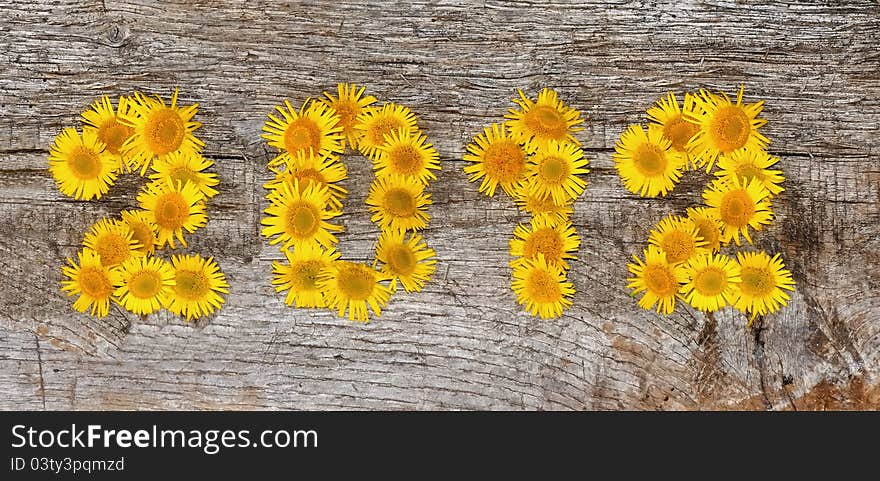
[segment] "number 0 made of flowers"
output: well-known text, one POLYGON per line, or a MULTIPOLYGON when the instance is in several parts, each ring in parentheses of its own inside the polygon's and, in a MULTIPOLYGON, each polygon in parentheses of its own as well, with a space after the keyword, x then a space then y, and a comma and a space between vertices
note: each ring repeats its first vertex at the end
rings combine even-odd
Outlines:
POLYGON ((350 84, 339 84, 335 95, 324 91, 323 98, 306 100, 298 110, 286 100, 267 116, 262 136, 279 154, 267 163, 275 177, 265 185, 269 206, 265 211, 262 234, 285 255, 285 261, 273 263, 273 283, 277 292, 287 291, 285 304, 299 308, 327 308, 354 321, 369 322, 370 310, 378 317, 399 285, 408 292, 420 291, 435 271, 435 253, 417 232, 426 227, 430 217, 427 208, 432 202, 427 189, 440 167, 438 154, 418 127, 416 116, 406 107, 389 102, 379 106, 375 97, 364 94, 365 88, 350 84), (335 248, 338 234, 344 230, 334 219, 341 215, 347 191, 340 183, 347 178, 347 171, 339 156, 345 153, 347 147, 358 151, 372 162, 375 175, 366 202, 372 215, 371 219, 380 229, 373 265, 342 260, 335 248))
POLYGON ((480 181, 479 191, 493 197, 498 187, 512 198, 520 209, 531 216, 529 223, 516 226, 510 244, 512 287, 518 301, 531 314, 545 319, 559 317, 571 304, 575 290, 573 284, 567 280, 567 274, 580 246, 580 239, 570 220, 573 203, 584 191, 587 184, 580 176, 588 173, 588 161, 573 134, 584 129, 579 125, 584 122, 579 111, 562 102, 555 91, 546 88, 539 92, 536 100, 529 98, 520 90, 507 114, 505 122, 490 124, 467 145, 464 160, 471 162, 463 169, 472 182, 480 181))

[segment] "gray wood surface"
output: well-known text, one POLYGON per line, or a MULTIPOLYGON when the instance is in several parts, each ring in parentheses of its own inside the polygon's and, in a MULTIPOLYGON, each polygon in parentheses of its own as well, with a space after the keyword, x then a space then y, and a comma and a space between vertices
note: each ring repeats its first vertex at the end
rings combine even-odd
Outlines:
MULTIPOLYGON (((307 2, 0 1, 0 389, 1 409, 877 409, 880 405, 880 227, 880 8, 876 2, 626 2, 307 2), (269 151, 258 135, 266 113, 283 98, 300 101, 347 81, 365 84, 374 96, 410 106, 442 156, 443 170, 433 188, 432 222, 424 236, 439 255, 438 274, 421 294, 397 293, 382 318, 361 326, 326 312, 288 309, 270 287, 271 263, 281 255, 258 236, 269 151), (774 201, 778 219, 756 239, 759 247, 782 253, 798 284, 790 306, 749 331, 744 316, 727 309, 711 319, 686 307, 667 317, 640 310, 625 288, 627 260, 643 248, 648 228, 665 214, 699 203, 706 175, 690 173, 667 199, 638 199, 624 190, 609 158, 618 134, 660 95, 703 87, 731 92, 744 83, 748 102, 765 98, 766 133, 787 177, 785 192, 774 201), (142 319, 117 309, 100 321, 73 312, 59 289, 61 260, 75 253, 84 230, 97 219, 132 206, 141 179, 127 175, 99 202, 72 202, 58 193, 46 169, 48 146, 63 126, 78 125, 78 114, 97 96, 126 94, 136 89, 166 95, 177 85, 183 102, 199 102, 200 131, 221 180, 220 194, 209 203, 209 225, 190 237, 192 251, 215 256, 230 280, 231 293, 221 314, 195 327, 165 313, 142 319), (573 307, 560 320, 542 321, 521 312, 510 290, 507 245, 516 222, 526 220, 506 197, 484 198, 462 173, 464 145, 488 122, 500 120, 518 86, 531 95, 548 85, 589 118, 583 139, 591 165, 588 190, 576 203, 573 220, 584 241, 569 276, 577 289, 573 307)), ((358 155, 345 157, 350 174, 340 247, 347 260, 367 260, 377 235, 363 202, 370 181, 368 163, 358 155)))

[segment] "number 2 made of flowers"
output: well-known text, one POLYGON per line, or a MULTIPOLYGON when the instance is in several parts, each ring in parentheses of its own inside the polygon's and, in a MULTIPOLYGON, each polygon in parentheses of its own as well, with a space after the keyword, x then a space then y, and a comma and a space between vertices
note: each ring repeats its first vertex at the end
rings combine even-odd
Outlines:
POLYGON ((480 181, 479 191, 490 197, 494 196, 498 187, 514 200, 517 206, 531 217, 529 223, 517 225, 510 243, 512 287, 518 303, 525 306, 526 312, 545 319, 559 317, 572 303, 575 287, 566 279, 570 261, 575 260, 580 244, 580 239, 570 220, 575 199, 583 193, 587 184, 580 176, 588 173, 588 162, 574 133, 583 130, 581 112, 563 103, 554 90, 545 88, 539 92, 536 100, 529 98, 521 91, 506 115, 506 121, 489 125, 467 145, 464 160, 471 163, 463 169, 472 182, 480 181))
POLYGON ((275 177, 265 185, 270 206, 265 210, 262 234, 285 255, 285 261, 273 263, 273 283, 277 292, 287 291, 285 304, 299 308, 327 308, 354 321, 369 322, 370 311, 378 317, 399 285, 407 292, 421 291, 436 269, 435 253, 417 232, 426 228, 431 215, 426 211, 432 200, 427 190, 440 168, 439 155, 419 128, 416 116, 406 107, 389 102, 377 107, 375 97, 364 94, 365 88, 350 84, 338 84, 336 95, 325 92, 322 99, 307 99, 298 110, 288 100, 276 107, 277 113, 270 113, 263 127, 263 137, 279 154, 267 163, 275 177), (345 153, 348 146, 372 161, 375 176, 366 201, 372 220, 380 229, 373 265, 342 260, 336 249, 337 236, 344 228, 333 220, 341 215, 347 191, 340 183, 349 176, 339 156, 345 153))

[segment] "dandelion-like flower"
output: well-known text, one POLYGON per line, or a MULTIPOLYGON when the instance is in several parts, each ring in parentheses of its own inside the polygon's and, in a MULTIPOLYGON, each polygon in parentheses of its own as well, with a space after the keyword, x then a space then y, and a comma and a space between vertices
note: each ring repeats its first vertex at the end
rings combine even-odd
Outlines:
MULTIPOLYGON (((349 146, 353 149, 357 148, 360 133, 356 130, 357 118, 367 108, 378 100, 372 95, 364 95, 365 87, 359 87, 354 84, 347 84, 341 83, 337 85, 337 96, 335 97, 329 93, 323 92, 326 99, 322 99, 322 102, 332 109, 339 118, 339 125, 342 129, 342 133, 347 140, 349 146)), ((346 147, 343 143, 343 149, 346 147)))
POLYGON ((132 238, 140 247, 137 249, 145 254, 151 254, 154 250, 157 243, 157 234, 158 228, 153 219, 147 211, 141 210, 127 210, 121 212, 122 222, 130 228, 133 234, 132 238))
POLYGON ((389 102, 379 107, 369 107, 358 115, 355 128, 359 135, 358 148, 362 154, 372 160, 376 159, 380 152, 379 148, 385 144, 387 135, 403 130, 408 135, 413 135, 418 131, 416 117, 409 108, 389 102))
POLYGON ((338 117, 334 111, 321 101, 313 101, 307 100, 298 111, 293 107, 289 101, 285 100, 284 105, 275 107, 281 118, 270 113, 267 120, 262 129, 264 133, 262 137, 267 140, 269 145, 278 149, 283 152, 268 163, 272 166, 287 163, 290 156, 295 157, 301 153, 322 156, 341 154, 344 150, 344 139, 338 117))
POLYGON ((429 248, 420 235, 412 233, 407 237, 406 231, 399 229, 387 229, 381 233, 376 246, 376 260, 381 263, 381 271, 391 279, 391 291, 395 290, 398 280, 407 292, 420 292, 436 269, 435 251, 429 248))
POLYGON ((72 306, 78 312, 89 312, 92 316, 104 317, 108 314, 110 301, 114 291, 113 287, 118 278, 118 274, 115 270, 111 270, 102 264, 100 256, 92 250, 87 248, 78 253, 78 263, 67 257, 68 266, 62 266, 62 273, 66 279, 62 281, 62 290, 69 296, 79 295, 72 306))
POLYGON ((196 185, 190 182, 174 184, 169 178, 162 182, 154 182, 146 185, 144 189, 138 194, 137 199, 141 208, 148 212, 149 218, 157 227, 157 247, 161 248, 167 244, 174 249, 176 237, 183 246, 187 246, 182 232, 192 233, 197 229, 205 226, 207 222, 206 209, 203 195, 196 185))
POLYGON ((535 218, 544 217, 550 222, 562 222, 568 220, 573 212, 571 200, 561 205, 555 203, 549 194, 540 195, 533 192, 531 188, 524 183, 520 183, 514 189, 514 202, 520 210, 535 218))
POLYGON ((296 182, 299 189, 304 189, 310 186, 326 187, 330 195, 329 204, 334 210, 342 210, 342 201, 347 195, 347 190, 338 183, 347 178, 347 171, 343 163, 339 162, 338 157, 322 157, 312 154, 299 153, 295 156, 291 156, 286 166, 281 169, 273 169, 276 173, 275 178, 265 184, 264 188, 271 190, 278 190, 283 184, 287 184, 292 188, 296 182))
POLYGON ((414 133, 404 129, 400 129, 386 136, 386 142, 378 148, 379 154, 374 161, 374 167, 377 177, 396 175, 414 179, 424 184, 431 180, 436 180, 436 175, 431 171, 440 169, 438 153, 430 143, 426 143, 427 137, 419 132, 414 133))
POLYGON ((152 162, 152 167, 155 172, 149 176, 153 181, 162 184, 166 179, 170 179, 174 185, 190 182, 198 188, 205 198, 213 198, 218 192, 213 187, 220 183, 216 174, 205 170, 215 164, 198 153, 192 153, 174 152, 152 162))
POLYGON ((526 259, 513 269, 512 289, 516 295, 518 304, 524 305, 527 312, 534 316, 539 316, 544 319, 560 317, 564 309, 572 305, 571 297, 576 293, 573 284, 566 280, 565 273, 561 267, 549 264, 542 254, 538 253, 534 259, 526 259))
POLYGON ((514 231, 514 238, 510 240, 510 255, 514 257, 510 264, 514 268, 530 260, 534 260, 539 254, 543 256, 547 263, 551 265, 569 269, 568 259, 576 259, 576 253, 580 245, 580 239, 570 221, 555 222, 546 217, 538 217, 532 219, 529 225, 519 224, 514 231))
POLYGON ((706 207, 687 208, 687 217, 694 225, 697 229, 698 236, 702 238, 706 243, 705 247, 716 253, 720 248, 720 244, 722 224, 715 215, 712 210, 706 207))
POLYGON ((381 282, 389 280, 386 275, 365 264, 337 260, 321 272, 317 287, 325 293, 327 305, 331 310, 335 310, 338 316, 342 317, 348 314, 348 318, 360 322, 369 322, 369 308, 378 317, 381 313, 381 309, 385 307, 392 293, 391 289, 381 282))
POLYGON ((528 160, 526 170, 527 179, 525 184, 538 196, 549 196, 556 205, 563 205, 583 194, 587 183, 579 176, 590 172, 587 168, 588 160, 583 157, 583 150, 575 144, 551 141, 537 149, 536 153, 528 160))
POLYGON ((525 96, 522 90, 517 90, 519 97, 512 100, 520 108, 511 108, 505 118, 509 119, 506 124, 515 138, 521 143, 525 145, 527 151, 532 152, 552 141, 560 143, 569 142, 580 146, 580 142, 571 134, 584 129, 578 126, 584 122, 578 110, 568 106, 558 98, 557 92, 551 89, 545 88, 538 93, 537 102, 525 96))
POLYGON ((671 149, 671 142, 664 136, 662 127, 657 124, 649 124, 646 132, 642 125, 631 125, 622 134, 615 146, 615 153, 611 155, 617 170, 627 190, 643 197, 651 197, 664 196, 673 189, 680 178, 686 162, 683 154, 671 149))
POLYGON ((757 118, 763 109, 764 101, 747 104, 742 103, 743 87, 741 87, 736 98, 736 103, 733 103, 725 93, 718 95, 702 89, 696 97, 698 107, 692 120, 700 125, 700 129, 686 146, 693 154, 693 160, 699 166, 705 165, 708 173, 720 154, 727 154, 745 147, 757 151, 764 150, 770 141, 757 130, 766 124, 767 120, 757 118))
POLYGON ((398 176, 390 176, 377 179, 372 185, 366 201, 372 214, 371 221, 377 223, 382 230, 390 229, 419 230, 425 228, 430 217, 427 211, 427 206, 431 204, 430 195, 424 192, 424 185, 417 181, 398 176))
POLYGON ((710 253, 704 253, 692 257, 684 266, 684 283, 680 288, 680 296, 693 307, 702 311, 711 312, 716 311, 728 304, 732 304, 736 301, 738 285, 741 281, 740 274, 740 266, 728 256, 710 253))
POLYGON ((793 291, 795 285, 790 271, 786 269, 780 255, 775 253, 772 258, 766 252, 737 252, 737 260, 741 273, 741 281, 738 285, 737 298, 734 305, 738 309, 750 315, 750 324, 757 315, 764 315, 778 311, 781 307, 785 306, 790 298, 786 291, 793 291))
POLYGON ((684 156, 686 160, 690 160, 690 153, 687 147, 689 141, 699 130, 699 125, 692 120, 697 114, 698 109, 695 96, 689 93, 685 94, 683 106, 679 104, 675 94, 669 93, 667 97, 659 99, 652 107, 647 110, 647 116, 649 120, 661 126, 663 130, 663 136, 671 142, 670 148, 684 156))
POLYGON ((98 254, 103 265, 109 267, 114 267, 131 257, 137 257, 145 255, 140 244, 133 238, 134 232, 128 225, 122 222, 105 218, 94 224, 84 238, 83 244, 85 248, 90 249, 98 254))
POLYGON ((144 175, 154 159, 159 158, 178 151, 185 155, 191 155, 201 151, 205 143, 194 135, 194 131, 201 126, 200 122, 192 120, 198 109, 198 104, 181 107, 177 105, 178 90, 174 89, 169 106, 158 94, 154 99, 137 92, 133 96, 126 112, 118 111, 122 123, 132 128, 133 132, 122 146, 122 154, 129 157, 132 167, 141 167, 141 175, 144 175))
POLYGON ((463 156, 464 160, 472 163, 464 167, 464 171, 469 177, 469 182, 481 181, 479 191, 491 197, 495 194, 496 188, 500 186, 507 194, 513 197, 517 187, 525 177, 526 169, 526 153, 504 124, 493 123, 476 136, 466 148, 468 153, 463 156))
POLYGON ((144 257, 133 257, 122 263, 119 267, 119 276, 115 285, 114 295, 122 307, 136 314, 145 315, 158 311, 161 307, 167 307, 173 293, 174 279, 174 272, 170 264, 160 258, 149 256, 144 257))
POLYGON ((780 185, 785 179, 781 170, 770 168, 780 160, 764 151, 755 151, 747 148, 743 148, 730 153, 721 155, 718 159, 718 169, 714 174, 722 180, 728 180, 735 176, 743 183, 747 183, 753 179, 759 180, 769 193, 769 197, 777 195, 785 189, 780 185))
POLYGON ((229 284, 213 257, 203 258, 199 255, 174 255, 171 260, 173 271, 173 280, 172 293, 167 304, 168 310, 177 315, 185 316, 187 320, 196 319, 209 315, 220 309, 224 301, 222 294, 228 294, 229 284))
POLYGON ((340 215, 340 212, 329 207, 330 194, 326 186, 313 184, 305 188, 300 187, 296 179, 292 186, 286 183, 269 194, 270 205, 264 212, 269 215, 260 222, 265 226, 260 233, 270 239, 270 245, 282 244, 282 249, 297 248, 303 245, 316 243, 328 248, 333 247, 338 241, 333 232, 341 232, 343 228, 327 221, 340 215))
POLYGON ((99 141, 105 145, 105 149, 117 159, 117 171, 125 170, 129 172, 131 167, 128 155, 123 154, 122 147, 133 132, 132 128, 121 121, 122 116, 128 112, 130 102, 128 97, 120 96, 118 102, 118 110, 121 115, 117 115, 117 110, 113 105, 108 96, 104 96, 100 99, 95 101, 81 116, 84 123, 83 131, 93 131, 99 141))
POLYGON ((699 235, 699 231, 692 221, 687 218, 673 215, 669 215, 657 223, 656 228, 651 230, 649 237, 649 244, 656 246, 666 254, 667 261, 673 264, 685 262, 697 255, 707 253, 711 250, 707 246, 707 242, 699 235))
POLYGON ((638 302, 639 306, 646 310, 651 310, 656 304, 656 311, 665 314, 671 314, 674 310, 676 297, 680 284, 685 281, 684 267, 679 264, 673 264, 668 261, 665 253, 655 246, 649 246, 643 253, 644 260, 634 256, 635 263, 628 264, 628 270, 634 276, 627 279, 628 283, 627 288, 632 289, 632 296, 644 293, 638 302))
POLYGON ((339 259, 340 254, 333 249, 325 249, 316 244, 305 244, 292 251, 288 250, 284 251, 288 263, 274 262, 272 264, 274 276, 272 283, 275 287, 276 292, 288 291, 284 302, 289 306, 307 308, 326 307, 326 301, 324 293, 318 286, 318 280, 322 271, 331 266, 333 262, 339 259))
POLYGON ((733 240, 737 246, 741 245, 740 234, 750 243, 752 243, 749 227, 757 231, 762 229, 764 225, 769 224, 773 217, 771 203, 768 199, 769 193, 759 180, 753 179, 746 183, 741 183, 738 178, 734 177, 726 181, 720 180, 713 181, 711 187, 704 191, 703 196, 713 215, 718 218, 722 225, 721 242, 726 244, 733 240))
POLYGON ((114 183, 117 176, 116 171, 118 164, 112 153, 106 150, 104 144, 99 141, 95 132, 91 130, 83 131, 82 136, 73 128, 66 128, 56 136, 53 144, 50 148, 49 161, 49 169, 59 189, 64 195, 80 200, 100 199, 114 183))

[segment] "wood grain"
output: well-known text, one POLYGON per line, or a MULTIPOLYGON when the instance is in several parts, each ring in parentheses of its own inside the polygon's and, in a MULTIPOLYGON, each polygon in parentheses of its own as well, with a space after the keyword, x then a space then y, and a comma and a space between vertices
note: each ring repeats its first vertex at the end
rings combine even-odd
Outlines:
MULTIPOLYGON (((0 1, 0 375, 1 409, 877 409, 880 405, 880 274, 880 168, 880 9, 876 2, 614 2, 285 2, 0 1), (396 294, 382 318, 360 326, 324 311, 290 310, 270 286, 270 264, 281 255, 258 236, 269 151, 258 135, 266 113, 284 97, 297 103, 339 82, 361 82, 378 98, 409 105, 442 155, 443 170, 433 188, 432 223, 424 235, 439 256, 438 274, 422 294, 396 294), (704 87, 731 92, 744 83, 748 101, 765 100, 766 133, 788 179, 775 205, 778 219, 756 239, 758 247, 782 253, 798 284, 790 306, 750 331, 743 316, 729 309, 709 318, 685 307, 666 317, 640 310, 624 288, 627 260, 644 246, 648 228, 665 214, 699 203, 706 176, 690 173, 667 199, 638 199, 624 190, 609 158, 618 134, 661 95, 704 87), (101 202, 74 202, 60 195, 46 169, 48 145, 63 126, 78 125, 78 115, 94 98, 139 90, 165 95, 179 85, 183 102, 198 102, 207 155, 216 160, 222 191, 209 205, 209 225, 192 236, 191 251, 217 257, 233 288, 221 314, 195 327, 165 313, 141 319, 116 309, 102 321, 74 313, 58 290, 62 259, 75 253, 84 230, 96 220, 131 206, 141 180, 125 176, 101 202), (500 119, 517 87, 532 93, 551 86, 590 119, 583 139, 591 165, 588 191, 576 202, 573 220, 584 241, 570 274, 577 290, 573 307, 560 320, 542 321, 523 314, 509 288, 507 243, 516 223, 525 220, 507 198, 484 199, 461 171, 464 146, 483 124, 500 119)), ((347 155, 350 174, 340 247, 346 259, 367 260, 377 234, 363 203, 371 174, 365 159, 347 155)))

